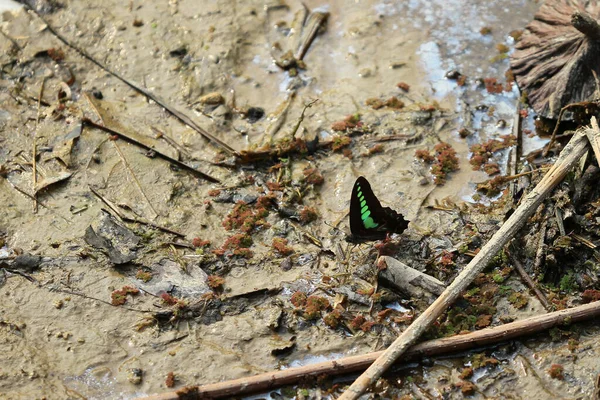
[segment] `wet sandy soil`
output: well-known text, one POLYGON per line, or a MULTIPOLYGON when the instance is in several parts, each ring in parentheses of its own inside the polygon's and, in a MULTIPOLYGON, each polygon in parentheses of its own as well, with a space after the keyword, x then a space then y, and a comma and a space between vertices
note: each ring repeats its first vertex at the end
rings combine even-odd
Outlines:
MULTIPOLYGON (((455 213, 425 208, 448 197, 454 202, 472 201, 474 184, 488 178, 468 166, 469 144, 510 133, 519 95, 517 90, 490 95, 476 78, 494 77, 503 83, 508 61, 498 57, 497 44, 513 45, 509 32, 525 27, 539 5, 532 1, 415 1, 305 2, 309 9, 329 12, 326 30, 318 35, 305 56, 306 69, 293 76, 273 64, 273 43, 285 49, 294 44, 287 31, 301 7, 299 3, 215 1, 203 2, 185 0, 156 3, 106 1, 99 3, 75 2, 49 3, 45 19, 60 33, 103 64, 190 115, 200 125, 239 152, 291 135, 306 103, 318 99, 307 111, 296 137, 326 141, 334 137, 331 124, 357 112, 374 139, 387 135, 406 135, 407 139, 384 142, 384 153, 362 158, 373 143, 358 139, 351 145, 352 159, 340 152, 320 151, 308 158, 296 157, 290 161, 289 178, 299 182, 306 167, 317 167, 325 182, 305 193, 302 202, 317 209, 321 218, 301 228, 321 241, 322 249, 308 241, 305 234, 273 212, 266 219, 271 227, 256 234, 250 260, 235 258, 204 264, 210 255, 171 245, 173 236, 137 225, 130 227, 143 241, 134 265, 116 266, 84 240, 86 229, 99 221, 105 204, 89 190, 96 187, 104 197, 139 216, 183 233, 188 243, 195 237, 211 240, 215 249, 230 235, 221 224, 235 205, 211 201, 210 190, 241 186, 253 174, 258 182, 235 191, 241 196, 254 196, 270 175, 263 164, 227 168, 211 162, 223 151, 165 111, 57 40, 33 13, 7 11, 2 15, 1 64, 20 63, 0 83, 0 163, 11 170, 0 182, 0 231, 3 235, 2 257, 11 258, 20 251, 43 256, 40 269, 25 271, 35 279, 34 283, 15 273, 0 281, 0 344, 0 396, 9 398, 131 398, 166 391, 166 374, 175 372, 175 387, 215 382, 273 370, 288 365, 379 350, 391 342, 403 326, 352 334, 295 318, 289 296, 298 290, 336 297, 322 277, 334 277, 344 283, 368 256, 372 245, 348 246, 333 225, 346 230, 350 191, 357 176, 366 175, 382 202, 403 213, 413 223, 404 236, 415 243, 430 235, 438 240, 426 242, 432 250, 456 245, 451 239, 461 224, 455 213), (57 143, 77 127, 82 116, 114 122, 125 132, 139 135, 165 154, 186 155, 198 169, 222 181, 211 184, 156 158, 150 158, 138 147, 122 141, 109 141, 107 133, 87 127, 67 151, 59 153, 57 143), (138 328, 165 306, 157 296, 166 286, 192 304, 211 291, 205 277, 216 273, 226 278, 220 306, 200 317, 138 328), (413 156, 416 148, 432 148, 441 139, 456 148, 462 167, 442 186, 435 186, 427 168, 413 156), (32 199, 14 188, 33 194, 31 156, 34 137, 40 153, 39 168, 49 180, 71 172, 72 176, 40 192, 38 211, 34 213, 32 199), (272 238, 283 233, 297 254, 290 269, 281 267, 284 258, 271 249, 272 238), (110 306, 111 293, 127 284, 146 289, 121 307, 110 306), (397 96, 407 105, 401 110, 369 108, 366 99, 397 96), (74 76, 70 97, 62 110, 53 107, 70 73, 74 76), (61 62, 33 56, 47 49, 61 49, 66 54, 61 62), (254 123, 237 111, 259 106, 267 114, 254 123), (464 87, 444 77, 452 69, 470 78, 464 87), (134 277, 140 268, 156 274, 147 285, 134 277), (221 105, 202 104, 213 91, 224 97, 221 105), (476 133, 465 140, 456 133, 464 126, 476 133), (85 98, 91 90, 101 91, 102 100, 85 98), (157 138, 155 128, 180 145, 157 138), (411 85, 407 94, 396 87, 400 81, 411 85), (436 103, 436 110, 423 114, 422 106, 436 103), (36 104, 42 81, 44 106, 36 104), (270 134, 281 120, 283 124, 271 139, 270 134), (273 349, 289 349, 273 356, 273 349), (348 263, 342 254, 352 253, 348 263)), ((590 396, 597 371, 597 326, 585 326, 574 354, 564 341, 552 342, 545 336, 488 349, 502 363, 500 368, 478 371, 476 398, 584 398, 590 396), (551 379, 546 371, 554 363, 565 365, 565 380, 551 379)), ((399 393, 428 398, 439 396, 469 362, 470 354, 405 366, 396 377, 399 393)), ((519 311, 505 301, 497 306, 502 312, 518 319, 544 312, 535 298, 519 311)), ((516 277, 507 284, 523 288, 516 277)), ((449 397, 463 397, 458 390, 449 397)), ((403 261, 412 263, 409 252, 403 261)))

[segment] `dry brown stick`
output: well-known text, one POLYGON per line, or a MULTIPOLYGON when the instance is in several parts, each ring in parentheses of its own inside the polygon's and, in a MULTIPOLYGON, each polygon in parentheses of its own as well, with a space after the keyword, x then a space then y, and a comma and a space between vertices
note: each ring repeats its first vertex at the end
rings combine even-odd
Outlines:
MULTIPOLYGON (((109 200, 103 196, 95 189, 92 186, 88 185, 88 187, 103 203, 107 205, 117 218, 123 221, 133 223, 138 223, 144 225, 149 226, 155 229, 159 230, 181 237, 185 237, 185 234, 171 229, 166 227, 161 226, 149 221, 141 220, 137 218, 132 218, 125 215, 118 209, 116 205, 109 200)), ((103 210, 108 212, 108 210, 104 209, 103 210)))
POLYGON ((518 272, 523 280, 527 285, 535 294, 543 306, 547 311, 551 311, 551 306, 546 297, 539 289, 535 283, 528 274, 521 263, 512 253, 505 249, 505 251, 509 257, 512 263, 516 268, 518 272))
POLYGON ((302 60, 315 37, 319 29, 328 19, 329 13, 319 12, 311 12, 308 21, 306 25, 307 30, 302 32, 302 41, 299 47, 295 56, 296 60, 302 60))
POLYGON ((589 148, 589 144, 583 132, 579 131, 571 140, 562 152, 557 161, 535 188, 527 196, 511 216, 493 236, 489 241, 431 306, 418 317, 392 344, 348 389, 339 399, 343 400, 356 399, 366 391, 369 386, 373 383, 406 351, 457 298, 486 266, 497 253, 516 233, 553 189, 565 176, 571 168, 589 148))
POLYGON ((161 158, 167 161, 191 172, 204 179, 214 183, 221 183, 218 179, 213 177, 198 170, 155 149, 130 137, 123 133, 102 125, 96 123, 87 118, 83 118, 82 123, 118 136, 126 141, 151 151, 161 158))
POLYGON ((34 195, 33 193, 34 201, 34 208, 33 212, 36 213, 38 212, 38 205, 36 185, 37 185, 37 163, 36 159, 37 155, 37 132, 39 124, 41 103, 46 79, 46 77, 44 77, 41 84, 37 104, 37 113, 32 148, 32 179, 33 187, 34 195))
POLYGON ((539 236, 538 245, 535 258, 534 260, 534 264, 532 269, 534 274, 535 275, 539 273, 542 262, 542 258, 544 257, 545 247, 545 240, 547 225, 547 221, 545 218, 541 223, 539 231, 539 236))
MULTIPOLYGON (((191 396, 186 399, 216 398, 238 396, 254 392, 270 390, 278 386, 293 384, 307 377, 314 377, 324 374, 329 376, 355 372, 365 369, 384 352, 380 351, 363 355, 347 357, 336 360, 322 362, 300 367, 286 369, 228 381, 181 389, 180 391, 164 393, 146 397, 139 400, 170 400, 181 399, 182 390, 187 390, 191 396)), ((581 322, 600 315, 600 301, 529 318, 502 325, 452 337, 431 340, 415 345, 405 353, 406 360, 410 359, 433 356, 462 351, 472 348, 496 344, 522 336, 529 335, 567 323, 581 322)))
POLYGON ((139 93, 152 100, 186 125, 190 127, 207 139, 217 145, 230 154, 237 157, 239 155, 237 151, 227 144, 209 133, 195 122, 187 115, 152 93, 121 76, 121 75, 105 66, 90 55, 84 50, 71 43, 67 38, 62 35, 55 29, 34 9, 22 2, 25 8, 36 14, 39 19, 46 25, 46 29, 62 42, 85 58, 111 75, 124 83, 139 93))

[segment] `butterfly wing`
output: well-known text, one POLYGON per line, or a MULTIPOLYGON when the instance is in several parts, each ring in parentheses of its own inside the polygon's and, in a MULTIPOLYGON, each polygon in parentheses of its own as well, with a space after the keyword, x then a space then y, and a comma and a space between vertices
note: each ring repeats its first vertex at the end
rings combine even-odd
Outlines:
POLYGON ((361 176, 356 181, 353 188, 350 205, 350 228, 352 235, 357 238, 362 238, 374 240, 385 238, 386 231, 378 229, 385 223, 385 212, 379 201, 374 194, 369 183, 365 178, 361 176))
POLYGON ((350 228, 353 239, 364 240, 377 240, 384 239, 388 232, 401 233, 407 228, 408 223, 402 215, 387 207, 383 207, 373 192, 369 183, 364 177, 359 177, 356 181, 353 188, 350 205, 350 228))

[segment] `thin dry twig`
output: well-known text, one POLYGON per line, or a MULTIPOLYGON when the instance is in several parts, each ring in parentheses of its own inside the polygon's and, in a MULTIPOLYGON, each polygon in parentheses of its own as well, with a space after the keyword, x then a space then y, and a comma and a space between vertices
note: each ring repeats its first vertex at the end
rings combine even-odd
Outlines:
POLYGON ((216 183, 220 183, 220 180, 198 170, 155 149, 130 137, 124 133, 120 132, 108 127, 96 123, 85 117, 82 121, 83 124, 96 128, 111 134, 116 135, 128 142, 136 145, 152 152, 161 158, 177 166, 192 172, 198 176, 210 182, 216 183))
POLYGON ((556 185, 560 183, 572 166, 576 164, 589 147, 585 134, 579 131, 571 140, 561 153, 557 161, 535 188, 530 192, 511 216, 493 236, 489 241, 431 306, 418 317, 394 342, 346 391, 339 399, 343 400, 356 399, 398 359, 460 295, 480 272, 487 266, 489 262, 506 243, 511 239, 549 194, 556 185))
POLYGON ((301 61, 305 55, 308 49, 316 36, 318 32, 320 27, 327 21, 329 14, 322 12, 311 12, 306 25, 307 29, 302 31, 302 36, 301 43, 295 56, 296 59, 301 61))
MULTIPOLYGON (((167 400, 215 398, 231 398, 255 392, 266 391, 280 386, 294 384, 305 378, 324 375, 329 376, 338 375, 360 371, 365 369, 385 352, 381 351, 362 355, 347 357, 336 360, 321 362, 305 366, 285 369, 213 384, 187 387, 174 392, 169 392, 146 397, 139 400, 167 400)), ((529 318, 514 322, 461 335, 439 339, 430 340, 411 347, 405 354, 405 360, 434 356, 462 351, 477 347, 494 344, 537 333, 562 324, 568 321, 572 323, 588 320, 600 315, 600 302, 595 302, 576 307, 529 318)))
POLYGON ((38 212, 38 207, 37 192, 35 189, 37 185, 37 132, 39 124, 41 103, 45 86, 46 76, 42 80, 38 97, 37 102, 37 111, 35 127, 32 146, 32 182, 34 190, 34 205, 33 212, 36 213, 38 212))
MULTIPOLYGON (((185 237, 185 234, 163 226, 158 225, 152 222, 130 217, 122 213, 114 203, 106 198, 102 195, 94 188, 92 186, 88 186, 91 192, 95 195, 105 204, 109 207, 112 212, 111 214, 117 218, 122 221, 133 223, 137 223, 148 226, 155 229, 181 237, 185 237)), ((104 210, 108 212, 110 211, 104 210)))
POLYGON ((512 263, 516 268, 518 272, 522 279, 527 285, 534 293, 541 303, 546 310, 547 311, 551 311, 552 308, 545 295, 539 289, 535 283, 528 274, 521 263, 512 253, 508 251, 508 248, 505 248, 505 251, 509 257, 512 263))

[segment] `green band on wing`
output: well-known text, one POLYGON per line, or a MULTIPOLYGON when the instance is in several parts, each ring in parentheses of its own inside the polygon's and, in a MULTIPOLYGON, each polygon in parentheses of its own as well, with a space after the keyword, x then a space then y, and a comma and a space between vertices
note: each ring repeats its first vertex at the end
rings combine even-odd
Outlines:
POLYGON ((363 223, 365 227, 365 228, 370 229, 375 228, 379 226, 379 224, 375 223, 373 219, 370 216, 365 219, 363 219, 363 223))
POLYGON ((361 209, 361 215, 364 215, 365 212, 370 210, 369 209, 365 204, 361 209))

